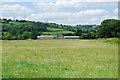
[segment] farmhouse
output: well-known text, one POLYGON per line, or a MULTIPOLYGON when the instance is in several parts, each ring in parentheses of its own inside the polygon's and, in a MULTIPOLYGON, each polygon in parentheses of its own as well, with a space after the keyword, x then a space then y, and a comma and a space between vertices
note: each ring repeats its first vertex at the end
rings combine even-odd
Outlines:
POLYGON ((80 39, 79 36, 64 36, 64 39, 80 39))
POLYGON ((40 35, 42 36, 37 36, 37 39, 57 39, 57 35, 40 35))
POLYGON ((64 39, 64 37, 61 33, 58 37, 58 39, 64 39))
POLYGON ((60 36, 54 35, 40 35, 42 36, 37 36, 37 39, 80 39, 79 36, 68 36, 58 35, 60 36))

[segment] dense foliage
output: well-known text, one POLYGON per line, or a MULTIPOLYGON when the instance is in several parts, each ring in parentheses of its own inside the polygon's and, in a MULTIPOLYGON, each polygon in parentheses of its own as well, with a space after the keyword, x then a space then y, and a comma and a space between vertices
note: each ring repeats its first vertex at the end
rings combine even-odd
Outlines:
POLYGON ((104 20, 101 24, 99 28, 99 37, 103 38, 107 38, 120 37, 120 20, 110 19, 106 19, 108 20, 104 20))
POLYGON ((37 36, 44 35, 58 35, 58 37, 61 33, 62 34, 66 36, 80 36, 81 39, 96 39, 100 37, 100 38, 117 37, 120 35, 119 30, 120 32, 120 21, 118 20, 111 19, 105 20, 102 22, 100 26, 98 25, 78 25, 74 26, 58 24, 54 23, 47 23, 31 21, 21 20, 2 19, 0 19, 0 23, 2 23, 2 39, 5 40, 18 40, 33 39, 37 39, 37 36))
POLYGON ((120 39, 118 38, 109 38, 105 39, 105 41, 113 44, 119 44, 120 46, 120 39))

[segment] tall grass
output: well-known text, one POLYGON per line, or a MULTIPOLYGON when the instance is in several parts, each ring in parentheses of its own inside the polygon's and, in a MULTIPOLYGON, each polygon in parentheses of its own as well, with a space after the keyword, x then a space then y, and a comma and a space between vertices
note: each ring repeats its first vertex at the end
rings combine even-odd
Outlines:
POLYGON ((111 43, 116 44, 120 44, 120 39, 118 38, 109 38, 105 39, 105 41, 111 43))
POLYGON ((118 76, 118 50, 117 45, 105 43, 104 41, 100 40, 20 40, 9 41, 5 40, 4 42, 3 40, 3 48, 2 46, 3 52, 3 75, 1 75, 5 78, 117 78, 118 76))

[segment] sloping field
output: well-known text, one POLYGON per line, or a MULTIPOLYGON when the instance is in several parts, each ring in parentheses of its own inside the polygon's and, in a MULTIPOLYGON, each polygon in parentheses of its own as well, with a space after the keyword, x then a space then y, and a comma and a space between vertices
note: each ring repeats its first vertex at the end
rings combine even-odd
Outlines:
POLYGON ((3 54, 2 52, 3 64, 3 74, 2 76, 6 78, 116 78, 118 75, 118 49, 117 45, 111 44, 106 43, 100 40, 23 40, 9 41, 5 40, 7 41, 3 41, 3 54))

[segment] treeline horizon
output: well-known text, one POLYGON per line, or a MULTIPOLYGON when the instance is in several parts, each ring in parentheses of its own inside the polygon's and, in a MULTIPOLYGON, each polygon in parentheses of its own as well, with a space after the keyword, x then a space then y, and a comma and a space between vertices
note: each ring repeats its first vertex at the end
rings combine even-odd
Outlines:
POLYGON ((31 21, 23 20, 17 20, 17 19, 15 20, 7 19, 3 18, 5 19, 0 19, 0 23, 3 23, 1 24, 2 26, 2 40, 20 40, 33 39, 37 39, 37 36, 44 35, 57 35, 59 36, 61 34, 65 36, 80 36, 80 39, 90 39, 107 38, 119 38, 120 36, 120 20, 112 19, 107 19, 102 21, 101 25, 77 25, 73 26, 60 24, 52 23, 47 23, 31 21))

